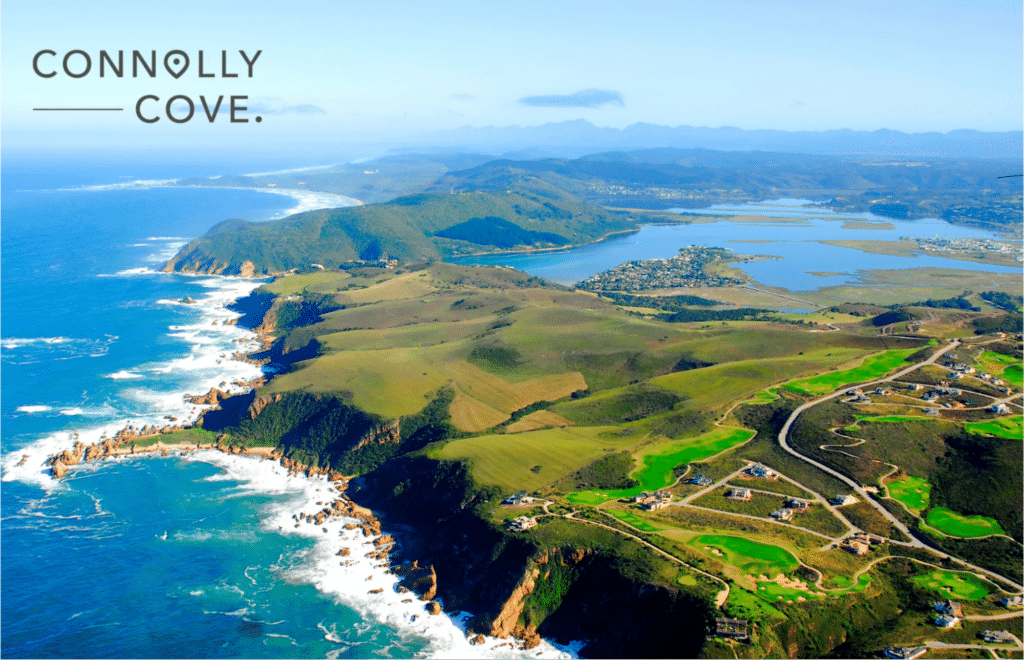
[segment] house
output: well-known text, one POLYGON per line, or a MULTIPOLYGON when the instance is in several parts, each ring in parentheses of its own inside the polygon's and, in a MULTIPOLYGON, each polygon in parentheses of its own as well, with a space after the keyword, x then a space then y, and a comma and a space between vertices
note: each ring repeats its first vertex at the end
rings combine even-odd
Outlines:
POLYGON ((838 507, 850 505, 858 503, 858 499, 851 495, 847 494, 845 495, 838 495, 830 501, 831 504, 838 507))
POLYGON ((943 614, 936 617, 934 621, 936 625, 942 628, 951 628, 955 626, 960 620, 956 617, 945 614, 943 614))
POLYGON ((907 390, 918 391, 924 388, 922 385, 916 383, 912 383, 907 386, 907 390))
POLYGON ((1015 607, 1019 607, 1024 605, 1024 595, 1016 595, 1011 597, 1003 597, 1000 602, 1003 606, 1008 608, 1015 607))
POLYGON ((853 396, 857 396, 863 394, 862 390, 855 388, 847 390, 846 394, 853 396))
POLYGON ((528 497, 525 492, 519 492, 505 498, 502 504, 509 505, 519 505, 532 502, 532 498, 528 497))
POLYGON ((690 479, 687 483, 703 487, 712 485, 713 480, 706 476, 702 474, 697 474, 690 479))
POLYGON ((1009 631, 1003 630, 986 630, 981 633, 983 641, 991 643, 1016 644, 1017 640, 1009 631))
POLYGON ((750 489, 737 488, 733 488, 727 493, 726 497, 731 500, 744 502, 752 500, 752 493, 750 489))
POLYGON ((935 402, 938 398, 938 394, 933 391, 927 393, 922 397, 924 402, 935 402))
POLYGON ((850 538, 845 540, 840 546, 844 550, 858 556, 866 555, 870 549, 870 545, 861 541, 850 538))
POLYGON ((990 407, 987 411, 999 414, 1004 414, 1009 412, 1008 406, 1004 403, 1000 403, 990 407))
POLYGON ((720 637, 739 640, 745 640, 749 638, 748 631, 748 622, 744 619, 733 619, 720 617, 716 619, 716 625, 715 636, 720 637))
POLYGON ((810 506, 808 501, 796 498, 791 498, 785 501, 784 506, 796 512, 806 512, 810 506))
POLYGON ((942 601, 938 601, 933 604, 936 612, 943 613, 953 617, 960 618, 964 617, 961 603, 947 599, 942 601))
POLYGON ((760 463, 756 463, 748 468, 745 473, 752 477, 769 480, 773 480, 778 479, 778 474, 769 468, 760 463))
POLYGON ((780 508, 770 513, 770 517, 776 520, 785 521, 789 521, 793 519, 794 510, 789 508, 780 508))
POLYGON ((926 408, 924 411, 926 415, 930 415, 934 416, 939 414, 939 410, 935 408, 926 408))
POLYGON ((524 516, 520 516, 507 523, 507 528, 511 531, 525 531, 537 526, 537 522, 535 518, 524 516))
POLYGON ((889 396, 893 394, 892 388, 886 387, 887 388, 877 387, 874 393, 878 395, 885 396, 889 396))
POLYGON ((889 646, 884 649, 883 654, 885 657, 899 660, 912 660, 921 656, 927 651, 927 647, 913 647, 889 646))

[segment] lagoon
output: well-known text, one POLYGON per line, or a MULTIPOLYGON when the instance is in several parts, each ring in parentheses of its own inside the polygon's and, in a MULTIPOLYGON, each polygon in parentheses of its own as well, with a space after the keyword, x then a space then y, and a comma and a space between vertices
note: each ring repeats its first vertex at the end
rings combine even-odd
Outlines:
POLYGON ((513 267, 557 283, 569 285, 628 261, 671 258, 680 248, 690 245, 727 248, 738 254, 764 255, 774 258, 737 265, 761 285, 784 288, 793 291, 808 291, 830 286, 861 283, 859 271, 922 268, 940 268, 1005 273, 1020 272, 1020 267, 993 265, 929 255, 907 256, 872 254, 851 248, 822 244, 822 240, 866 240, 895 241, 903 237, 1000 239, 994 232, 972 227, 957 226, 939 219, 896 220, 865 213, 836 213, 805 200, 782 199, 768 202, 714 206, 703 210, 685 210, 685 214, 723 216, 756 216, 785 219, 777 222, 724 220, 675 225, 648 225, 631 234, 614 236, 600 242, 569 249, 526 254, 479 255, 451 259, 456 263, 513 267), (862 228, 867 224, 878 224, 878 229, 862 228), (858 223, 856 227, 842 226, 850 221, 858 223))

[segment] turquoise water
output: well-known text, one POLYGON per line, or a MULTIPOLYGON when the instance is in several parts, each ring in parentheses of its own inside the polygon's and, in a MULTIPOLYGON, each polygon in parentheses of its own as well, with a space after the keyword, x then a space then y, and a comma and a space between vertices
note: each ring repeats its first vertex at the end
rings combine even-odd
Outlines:
POLYGON ((572 284, 628 261, 673 257, 682 246, 726 247, 738 254, 766 255, 774 258, 737 265, 761 284, 796 291, 816 290, 821 287, 860 283, 859 271, 931 267, 1001 273, 1020 272, 1020 267, 997 266, 928 255, 910 257, 870 254, 855 249, 821 244, 821 240, 897 240, 902 237, 943 238, 999 238, 986 230, 953 225, 938 219, 900 221, 871 215, 834 213, 800 200, 778 200, 756 204, 722 205, 699 211, 687 209, 686 213, 717 215, 756 215, 800 218, 800 222, 739 222, 724 220, 683 225, 649 225, 632 234, 613 237, 602 242, 567 250, 530 254, 466 257, 453 260, 459 263, 510 266, 561 284, 572 284), (890 223, 893 229, 843 229, 844 221, 890 223), (814 272, 842 274, 822 276, 814 272))
MULTIPOLYGON (((482 646, 469 646, 458 613, 428 616, 422 602, 402 603, 393 577, 363 555, 372 548, 359 530, 343 530, 344 519, 296 528, 293 513, 314 513, 336 495, 324 480, 291 477, 277 464, 256 458, 207 452, 185 457, 125 459, 77 466, 59 483, 49 478, 44 460, 79 438, 88 443, 126 426, 187 420, 199 412, 182 397, 215 386, 241 391, 240 383, 261 374, 257 367, 228 359, 233 352, 253 345, 251 332, 222 322, 236 316, 224 307, 259 283, 233 278, 163 274, 154 271, 185 242, 226 218, 265 219, 281 215, 297 203, 289 197, 237 190, 156 188, 84 190, 80 186, 197 174, 171 171, 157 163, 60 166, 12 163, 5 155, 2 183, 2 290, 0 482, 0 600, 0 653, 5 657, 449 657, 523 655, 492 640, 482 646), (180 303, 188 295, 199 304, 180 303)), ((527 655, 566 656, 547 644, 527 655)))

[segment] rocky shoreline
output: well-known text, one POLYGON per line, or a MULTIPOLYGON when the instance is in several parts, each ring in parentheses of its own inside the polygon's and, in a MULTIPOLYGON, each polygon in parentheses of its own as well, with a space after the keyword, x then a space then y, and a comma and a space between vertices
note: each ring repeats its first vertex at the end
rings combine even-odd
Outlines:
MULTIPOLYGON (((396 565, 398 544, 394 536, 383 531, 380 520, 372 511, 351 501, 344 493, 350 480, 338 471, 304 464, 286 457, 281 450, 269 446, 243 447, 230 444, 228 436, 222 435, 207 443, 164 442, 160 437, 201 427, 205 415, 219 409, 222 402, 241 393, 230 393, 214 386, 204 395, 184 395, 186 401, 197 406, 209 406, 201 410, 193 423, 177 424, 176 418, 168 417, 169 424, 164 426, 148 425, 137 428, 130 424, 110 437, 104 436, 97 442, 86 444, 76 439, 72 447, 50 456, 46 461, 53 479, 58 480, 64 477, 73 466, 92 461, 155 454, 164 457, 189 455, 199 451, 217 451, 231 455, 251 455, 278 462, 291 476, 321 477, 326 478, 339 493, 331 502, 316 502, 322 508, 312 513, 301 511, 292 514, 296 529, 305 524, 322 527, 331 518, 342 517, 354 520, 343 525, 345 531, 359 529, 374 547, 363 556, 375 560, 378 566, 401 579, 396 588, 398 593, 411 595, 405 602, 412 602, 413 596, 423 602, 427 612, 432 615, 442 614, 442 606, 436 599, 438 591, 437 575, 432 565, 420 566, 417 560, 396 565), (138 441, 148 441, 143 446, 138 441)), ((274 342, 274 322, 267 314, 254 329, 260 347, 249 353, 236 352, 231 359, 262 366, 271 362, 267 356, 274 342)), ((524 648, 532 648, 540 644, 540 637, 510 630, 501 634, 501 638, 518 637, 523 640, 524 648)), ((256 397, 246 413, 253 418, 276 397, 256 397)), ((247 388, 250 395, 269 380, 269 376, 251 381, 232 383, 247 388)), ((472 644, 483 643, 486 638, 479 634, 469 639, 472 644)), ((343 548, 337 555, 343 558, 351 556, 351 549, 343 548)), ((384 588, 369 589, 368 594, 383 594, 384 588)), ((236 320, 226 320, 225 324, 236 324, 236 320)), ((354 560, 342 559, 343 564, 354 560)))

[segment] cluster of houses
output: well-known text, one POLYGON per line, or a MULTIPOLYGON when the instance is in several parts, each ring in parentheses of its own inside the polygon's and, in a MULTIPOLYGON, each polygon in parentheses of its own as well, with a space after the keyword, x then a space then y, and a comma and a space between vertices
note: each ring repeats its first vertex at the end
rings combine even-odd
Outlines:
POLYGON ((660 490, 655 492, 644 492, 634 497, 634 502, 642 509, 652 511, 666 507, 671 503, 673 496, 668 490, 660 490))
POLYGON ((868 553, 872 546, 884 544, 886 539, 878 535, 861 532, 845 538, 839 547, 844 550, 858 556, 862 556, 868 553))
POLYGON ((524 516, 520 516, 507 522, 506 526, 508 530, 518 532, 525 531, 537 526, 537 522, 535 518, 524 516))
POLYGON ((934 621, 936 625, 942 628, 952 628, 964 617, 961 603, 947 599, 942 601, 938 601, 933 604, 935 610, 938 614, 934 621))
POLYGON ((791 521, 795 513, 801 513, 806 512, 809 508, 809 502, 796 498, 788 498, 785 502, 783 507, 770 513, 770 518, 781 521, 791 521))

